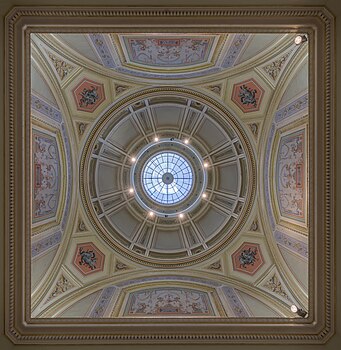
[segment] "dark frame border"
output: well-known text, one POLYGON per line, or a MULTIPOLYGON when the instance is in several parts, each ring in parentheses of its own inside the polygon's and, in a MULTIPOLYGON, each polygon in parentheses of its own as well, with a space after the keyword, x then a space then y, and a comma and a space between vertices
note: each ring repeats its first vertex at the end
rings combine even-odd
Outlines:
POLYGON ((335 145, 334 116, 335 111, 334 34, 334 17, 323 7, 296 7, 275 9, 270 7, 200 8, 104 8, 16 7, 8 14, 6 20, 6 48, 5 133, 6 175, 5 248, 6 271, 5 278, 8 283, 5 301, 5 328, 7 336, 15 343, 79 343, 84 344, 97 343, 149 343, 154 344, 171 343, 324 343, 333 335, 335 306, 334 291, 334 244, 335 170, 334 149, 335 145), (54 322, 50 319, 35 321, 25 318, 26 301, 23 235, 28 224, 25 216, 24 189, 24 159, 22 148, 28 92, 23 92, 24 63, 26 49, 25 36, 30 29, 60 30, 61 26, 75 28, 86 24, 88 28, 97 24, 108 27, 115 17, 115 25, 123 25, 133 21, 138 25, 164 26, 188 23, 195 17, 195 23, 207 25, 244 26, 284 28, 288 31, 308 30, 313 33, 315 47, 310 72, 315 86, 312 98, 316 100, 314 106, 315 123, 316 157, 314 161, 316 184, 314 191, 315 232, 320 233, 310 240, 313 247, 324 247, 316 255, 313 266, 314 284, 310 287, 314 296, 314 312, 308 323, 294 321, 298 325, 269 323, 263 320, 246 322, 237 319, 232 323, 225 322, 190 324, 113 324, 91 321, 84 324, 72 322, 54 322))

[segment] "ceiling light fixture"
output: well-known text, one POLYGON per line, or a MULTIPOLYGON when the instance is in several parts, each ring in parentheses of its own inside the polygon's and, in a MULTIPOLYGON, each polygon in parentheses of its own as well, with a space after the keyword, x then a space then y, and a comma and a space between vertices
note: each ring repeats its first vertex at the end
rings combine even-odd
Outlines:
POLYGON ((190 143, 189 142, 189 139, 185 139, 184 142, 186 144, 190 143))
POLYGON ((150 216, 148 217, 154 217, 155 213, 154 215, 154 212, 150 211, 148 215, 150 216))
POLYGON ((204 167, 207 168, 208 168, 209 164, 206 162, 204 162, 204 167))
POLYGON ((299 45, 307 41, 308 40, 306 35, 297 35, 294 40, 295 44, 298 45, 299 45))
POLYGON ((180 213, 179 216, 180 219, 184 218, 184 214, 182 213, 180 213))
POLYGON ((133 193, 134 191, 134 189, 133 188, 129 188, 129 193, 133 193))
POLYGON ((136 160, 135 156, 134 158, 133 156, 131 159, 132 162, 135 162, 136 160))
POLYGON ((291 311, 294 313, 296 313, 298 309, 296 305, 292 305, 291 307, 291 311))
POLYGON ((291 309, 292 312, 297 314, 299 316, 303 318, 305 318, 307 316, 307 312, 303 309, 302 308, 298 308, 296 305, 292 305, 290 309, 291 309))
POLYGON ((207 194, 205 193, 203 193, 202 196, 202 198, 207 198, 207 194))
POLYGON ((159 141, 159 138, 156 136, 155 135, 154 141, 157 142, 159 141))

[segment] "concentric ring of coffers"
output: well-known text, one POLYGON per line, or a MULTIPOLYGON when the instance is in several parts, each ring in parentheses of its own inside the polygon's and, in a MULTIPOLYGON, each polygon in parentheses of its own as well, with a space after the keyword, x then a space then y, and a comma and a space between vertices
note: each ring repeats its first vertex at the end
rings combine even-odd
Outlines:
MULTIPOLYGON (((161 87, 143 90, 117 101, 98 121, 90 132, 84 146, 80 164, 80 187, 82 202, 94 229, 115 251, 136 262, 152 266, 168 268, 190 265, 208 258, 226 246, 229 242, 241 229, 245 223, 254 201, 256 178, 256 170, 252 147, 242 126, 227 107, 210 97, 189 89, 179 89, 175 87, 161 87), (141 169, 137 171, 141 177, 144 167, 150 156, 140 163, 140 156, 147 148, 166 143, 161 152, 172 152, 166 144, 169 140, 197 153, 197 158, 205 168, 202 174, 203 186, 197 186, 200 173, 194 172, 194 183, 190 193, 200 194, 198 201, 189 210, 177 208, 179 215, 154 215, 149 205, 142 205, 139 194, 148 197, 144 188, 137 188, 136 184, 142 184, 140 177, 138 181, 134 180, 134 169, 141 164, 141 169)), ((186 159, 191 158, 178 150, 173 151, 186 159)), ((159 203, 155 210, 167 207, 159 203)), ((190 163, 192 168, 196 167, 195 163, 190 163)), ((186 203, 186 199, 178 203, 186 203)))

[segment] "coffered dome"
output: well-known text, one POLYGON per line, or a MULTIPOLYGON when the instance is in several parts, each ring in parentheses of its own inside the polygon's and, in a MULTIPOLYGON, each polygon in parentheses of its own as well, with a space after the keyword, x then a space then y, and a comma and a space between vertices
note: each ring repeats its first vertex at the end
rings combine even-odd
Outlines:
POLYGON ((245 132, 231 112, 215 100, 189 89, 180 89, 167 87, 144 90, 119 102, 106 112, 90 133, 85 145, 81 162, 81 191, 83 202, 91 220, 98 232, 114 249, 139 262, 165 267, 191 264, 204 259, 223 247, 241 228, 245 221, 245 215, 251 208, 253 202, 256 178, 253 152, 245 132))

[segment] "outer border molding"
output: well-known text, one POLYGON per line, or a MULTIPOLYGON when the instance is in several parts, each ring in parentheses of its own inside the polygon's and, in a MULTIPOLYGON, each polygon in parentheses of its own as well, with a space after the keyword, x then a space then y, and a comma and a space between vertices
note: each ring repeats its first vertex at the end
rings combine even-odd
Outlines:
POLYGON ((165 343, 286 343, 315 344, 327 342, 334 333, 335 294, 334 287, 334 214, 335 201, 334 126, 335 101, 334 90, 334 18, 324 7, 274 7, 202 8, 127 8, 17 7, 8 14, 6 20, 6 70, 6 106, 5 137, 6 171, 5 175, 6 231, 5 251, 6 269, 5 280, 8 281, 5 299, 5 332, 12 342, 19 344, 75 344, 121 344, 144 343, 156 344, 165 343), (29 162, 23 151, 23 142, 27 142, 29 103, 29 87, 26 68, 23 62, 29 58, 29 32, 46 32, 91 30, 104 31, 122 30, 129 27, 134 20, 135 30, 157 26, 161 31, 190 24, 187 30, 212 30, 245 32, 249 31, 308 32, 310 43, 310 97, 315 103, 310 109, 313 132, 311 136, 315 142, 311 162, 314 171, 312 193, 315 200, 310 209, 316 215, 309 245, 312 256, 316 256, 310 264, 310 306, 313 310, 307 319, 226 319, 176 320, 144 320, 118 319, 87 320, 31 319, 29 315, 30 299, 26 292, 25 269, 25 234, 29 229, 28 221, 29 211, 25 203, 30 200, 25 194, 29 178, 27 169, 29 162), (190 20, 195 17, 196 27, 190 20))

